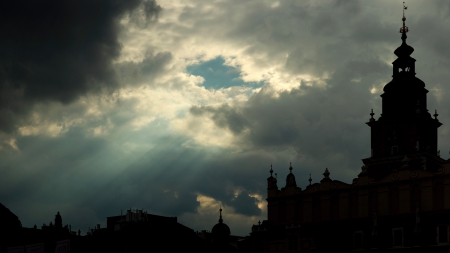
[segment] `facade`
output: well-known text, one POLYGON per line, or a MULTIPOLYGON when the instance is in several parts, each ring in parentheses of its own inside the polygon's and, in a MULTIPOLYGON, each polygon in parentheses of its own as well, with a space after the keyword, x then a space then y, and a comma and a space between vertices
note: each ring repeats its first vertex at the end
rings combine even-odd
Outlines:
POLYGON ((328 169, 323 173, 323 179, 318 183, 311 184, 304 189, 297 187, 295 177, 290 166, 285 186, 279 189, 277 179, 272 176, 272 168, 268 180, 268 219, 259 224, 253 226, 250 238, 251 252, 293 252, 313 250, 342 250, 397 249, 407 251, 419 251, 432 246, 434 251, 449 251, 450 197, 450 162, 441 158, 438 148, 437 130, 442 125, 437 118, 437 111, 432 117, 427 108, 427 90, 423 81, 416 77, 415 68, 415 59, 410 56, 415 50, 406 43, 408 29, 403 16, 403 25, 400 29, 402 44, 393 53, 398 57, 393 63, 393 80, 384 86, 382 97, 382 115, 375 120, 373 110, 367 124, 371 129, 371 157, 363 159, 363 165, 359 174, 350 184, 331 179, 328 169))

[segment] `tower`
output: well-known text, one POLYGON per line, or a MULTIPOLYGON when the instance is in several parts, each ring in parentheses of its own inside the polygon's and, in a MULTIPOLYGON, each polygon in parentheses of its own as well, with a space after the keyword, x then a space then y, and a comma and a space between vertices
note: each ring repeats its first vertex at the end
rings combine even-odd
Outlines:
POLYGON ((437 148, 437 129, 442 125, 437 118, 436 110, 433 119, 427 109, 427 90, 423 81, 416 77, 415 68, 415 59, 410 56, 414 50, 411 46, 406 43, 408 28, 405 24, 406 17, 402 17, 403 25, 400 29, 402 44, 393 52, 398 58, 392 63, 393 67, 392 80, 384 86, 382 97, 382 113, 377 121, 372 110, 371 117, 367 123, 371 128, 371 157, 362 160, 367 167, 367 171, 372 178, 379 179, 396 169, 402 168, 402 161, 408 161, 408 169, 416 170, 421 169, 434 172, 443 166, 445 161, 439 157, 439 152, 437 148))
POLYGON ((55 227, 58 228, 62 228, 62 218, 59 212, 59 210, 55 216, 55 227))

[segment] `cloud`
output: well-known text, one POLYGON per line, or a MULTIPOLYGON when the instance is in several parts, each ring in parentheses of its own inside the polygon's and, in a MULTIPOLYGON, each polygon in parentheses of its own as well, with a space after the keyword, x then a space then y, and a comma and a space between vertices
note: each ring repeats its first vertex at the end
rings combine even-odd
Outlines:
MULTIPOLYGON (((0 45, 0 95, 0 131, 13 132, 20 123, 23 117, 31 110, 33 105, 40 102, 55 101, 67 104, 84 95, 91 92, 100 92, 104 90, 113 90, 120 85, 116 79, 116 74, 111 63, 120 55, 121 45, 118 39, 118 35, 121 30, 120 19, 129 14, 133 14, 134 10, 140 6, 141 2, 137 0, 123 1, 58 1, 36 2, 10 1, 3 4, 0 12, 1 20, 0 34, 2 38, 0 45)), ((162 8, 153 0, 143 3, 146 19, 155 20, 162 8)))

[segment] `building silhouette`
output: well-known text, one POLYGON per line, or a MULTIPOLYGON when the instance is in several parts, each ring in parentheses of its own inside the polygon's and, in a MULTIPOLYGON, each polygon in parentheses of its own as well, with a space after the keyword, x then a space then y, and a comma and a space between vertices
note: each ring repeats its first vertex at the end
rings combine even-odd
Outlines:
POLYGON ((92 231, 86 244, 94 252, 139 252, 144 251, 167 252, 179 252, 183 251, 204 252, 204 246, 201 240, 193 230, 177 222, 177 217, 168 217, 150 214, 141 210, 135 210, 129 209, 125 215, 107 217, 107 227, 103 229, 98 228, 92 231))
POLYGON ((309 184, 304 190, 297 186, 292 164, 289 168, 290 172, 287 176, 285 186, 279 189, 277 180, 273 175, 272 167, 267 182, 268 219, 253 227, 248 242, 252 252, 288 252, 346 250, 384 250, 397 249, 410 252, 423 252, 431 250, 435 252, 449 252, 450 196, 450 162, 439 157, 437 129, 442 125, 437 118, 437 110, 432 117, 427 108, 427 90, 423 81, 416 77, 415 68, 415 59, 411 57, 414 49, 406 43, 408 29, 403 15, 403 25, 400 29, 402 43, 393 53, 398 57, 393 63, 393 79, 384 86, 382 97, 382 114, 376 119, 372 110, 367 124, 371 130, 371 157, 362 159, 363 165, 358 176, 350 184, 331 179, 330 171, 326 168, 319 183, 309 184))
POLYGON ((240 252, 244 252, 240 248, 240 242, 243 238, 243 237, 231 235, 231 231, 228 225, 224 223, 222 216, 222 207, 219 210, 220 213, 218 223, 214 225, 211 231, 202 230, 201 232, 197 232, 197 235, 203 240, 205 252, 215 252, 219 253, 221 252, 225 253, 240 252))

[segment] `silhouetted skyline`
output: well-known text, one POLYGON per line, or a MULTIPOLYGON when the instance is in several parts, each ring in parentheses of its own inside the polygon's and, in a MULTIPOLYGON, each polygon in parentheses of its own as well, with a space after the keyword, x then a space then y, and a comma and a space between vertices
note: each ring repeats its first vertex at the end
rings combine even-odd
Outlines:
MULTIPOLYGON (((320 181, 326 167, 336 180, 348 183, 360 172, 363 157, 370 157, 370 130, 365 124, 373 107, 376 119, 380 116, 382 88, 391 80, 394 51, 400 42, 398 30, 402 15, 402 1, 328 1, 274 1, 249 0, 238 2, 129 0, 110 2, 78 1, 74 4, 62 3, 21 5, 11 1, 0 8, 2 24, 0 50, 0 202, 18 216, 24 228, 49 222, 58 210, 64 217, 64 223, 84 233, 96 223, 106 228, 106 218, 128 208, 143 209, 153 214, 178 217, 178 222, 195 230, 210 229, 217 221, 221 204, 224 219, 235 235, 248 235, 252 225, 267 217, 266 180, 271 165, 279 178, 287 178, 291 161, 299 188, 307 187, 310 173, 313 184, 320 181)), ((408 1, 408 43, 415 48, 416 73, 428 88, 428 109, 433 113, 438 108, 439 120, 445 124, 439 128, 437 148, 445 160, 449 157, 450 113, 448 109, 450 51, 447 44, 450 34, 446 25, 450 16, 447 1, 408 1)))

